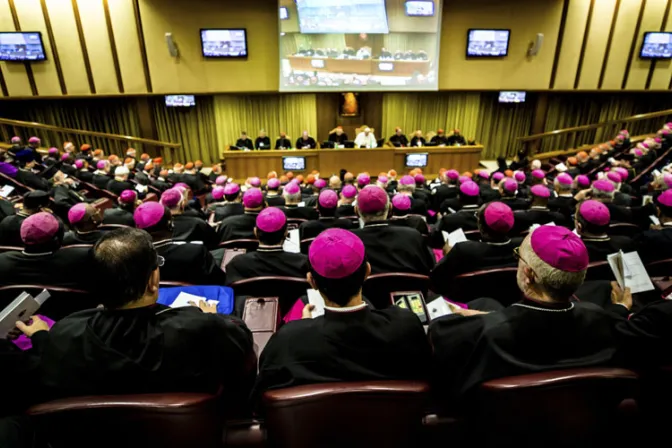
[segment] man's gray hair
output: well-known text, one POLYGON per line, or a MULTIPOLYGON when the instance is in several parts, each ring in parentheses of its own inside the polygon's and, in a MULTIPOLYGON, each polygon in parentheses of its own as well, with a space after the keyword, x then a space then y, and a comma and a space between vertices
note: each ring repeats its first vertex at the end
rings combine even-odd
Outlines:
POLYGON ((302 195, 300 191, 294 194, 290 194, 283 191, 283 198, 284 196, 286 202, 296 203, 301 202, 302 195))
POLYGON ((614 191, 610 192, 599 190, 594 187, 591 190, 591 195, 592 199, 604 199, 613 200, 615 192, 614 191))
POLYGON ((572 184, 564 184, 559 182, 556 177, 554 181, 554 187, 558 190, 562 192, 567 192, 572 190, 572 184))
POLYGON ((390 207, 389 198, 384 210, 374 213, 363 213, 358 207, 358 212, 361 219, 364 223, 384 221, 388 218, 390 207))
POLYGON ((414 184, 410 184, 410 185, 398 183, 397 187, 397 191, 400 192, 409 192, 414 193, 416 189, 416 185, 414 184))

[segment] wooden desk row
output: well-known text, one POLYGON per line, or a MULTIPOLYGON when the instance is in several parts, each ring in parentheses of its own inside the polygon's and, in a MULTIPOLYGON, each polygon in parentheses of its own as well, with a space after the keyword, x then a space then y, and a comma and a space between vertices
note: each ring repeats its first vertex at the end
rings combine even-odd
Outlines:
POLYGON ((287 56, 293 70, 306 71, 312 71, 334 73, 348 73, 365 75, 388 76, 411 76, 416 72, 425 75, 429 72, 430 66, 430 61, 426 60, 402 60, 356 59, 340 59, 299 56, 287 56))
POLYGON ((375 176, 394 168, 399 174, 412 169, 405 167, 406 154, 417 153, 428 153, 428 165, 422 171, 428 174, 437 174, 440 168, 455 169, 461 172, 477 169, 484 146, 463 146, 458 147, 391 148, 361 149, 280 150, 256 151, 223 151, 221 156, 226 165, 226 174, 237 179, 243 179, 254 176, 263 177, 270 171, 275 171, 279 174, 283 173, 283 157, 305 157, 306 167, 304 171, 292 170, 297 174, 304 174, 316 170, 324 177, 339 173, 342 168, 355 174, 366 171, 375 176))

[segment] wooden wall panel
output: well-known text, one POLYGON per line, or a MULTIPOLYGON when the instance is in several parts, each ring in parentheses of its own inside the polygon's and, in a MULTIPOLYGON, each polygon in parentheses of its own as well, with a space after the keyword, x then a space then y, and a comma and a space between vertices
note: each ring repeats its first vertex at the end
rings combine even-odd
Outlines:
POLYGON ((104 9, 102 1, 81 0, 77 0, 77 4, 79 9, 84 36, 86 43, 92 72, 97 94, 120 94, 117 82, 114 61, 111 48, 110 39, 107 29, 104 9))
POLYGON ((32 69, 39 96, 62 96, 55 63, 50 47, 47 31, 39 0, 22 0, 14 2, 16 10, 21 26, 21 31, 41 31, 47 60, 43 62, 30 63, 32 69))
POLYGON ((637 21, 642 4, 642 0, 621 0, 620 8, 616 20, 616 24, 613 35, 611 48, 606 60, 606 66, 605 75, 603 80, 602 89, 612 90, 621 89, 625 69, 626 69, 629 57, 629 52, 635 31, 637 21))
POLYGON ((147 87, 143 73, 143 64, 138 37, 133 9, 133 0, 108 0, 110 14, 118 55, 121 74, 125 93, 132 94, 147 93, 147 87))
POLYGON ((510 89, 531 90, 548 88, 552 69, 563 5, 563 0, 519 0, 515 2, 492 0, 447 0, 444 4, 440 47, 441 55, 439 66, 439 88, 455 90, 510 89), (506 58, 488 59, 466 59, 467 33, 469 28, 498 28, 511 29, 509 54, 506 58), (545 37, 541 52, 535 57, 527 58, 527 49, 538 33, 543 33, 545 37))
POLYGON ((298 19, 298 14, 296 4, 294 0, 280 0, 279 5, 280 6, 287 8, 289 14, 289 18, 285 20, 280 21, 280 32, 289 33, 294 33, 300 31, 298 19))
POLYGON ((82 51, 76 26, 75 18, 72 6, 71 0, 46 0, 47 9, 51 22, 56 46, 60 49, 59 53, 59 57, 68 94, 71 95, 86 95, 90 93, 82 51))
POLYGON ((632 60, 625 88, 627 90, 640 90, 645 88, 651 65, 651 61, 638 58, 643 38, 643 33, 647 31, 659 31, 662 25, 664 13, 666 8, 667 0, 647 0, 645 6, 638 35, 633 49, 632 60))
MULTIPOLYGON (((14 63, 0 62, 0 68, 6 84, 8 92, 10 96, 32 96, 30 84, 28 80, 24 64, 20 63, 14 63)), ((8 0, 0 0, 0 29, 11 31, 15 30, 8 0)))
POLYGON ((388 19, 388 27, 390 32, 410 32, 425 33, 429 30, 437 29, 437 25, 440 17, 440 8, 441 0, 433 0, 434 4, 435 14, 433 17, 410 17, 406 16, 405 7, 406 0, 385 0, 388 19))
MULTIPOLYGON (((668 90, 669 88, 672 77, 672 60, 661 60, 656 62, 655 69, 650 84, 649 89, 654 90, 668 90)), ((672 31, 672 8, 669 10, 664 31, 672 31)))
POLYGON ((569 6, 564 33, 562 37, 562 45, 555 80, 554 89, 563 89, 561 90, 573 89, 576 79, 576 75, 580 60, 582 46, 587 24, 588 14, 590 6, 590 0, 571 0, 569 6))
POLYGON ((583 56, 581 72, 579 78, 578 89, 584 90, 589 89, 593 90, 597 89, 602 68, 605 58, 605 53, 607 46, 612 21, 616 7, 617 0, 600 0, 595 2, 588 33, 585 50, 583 56))

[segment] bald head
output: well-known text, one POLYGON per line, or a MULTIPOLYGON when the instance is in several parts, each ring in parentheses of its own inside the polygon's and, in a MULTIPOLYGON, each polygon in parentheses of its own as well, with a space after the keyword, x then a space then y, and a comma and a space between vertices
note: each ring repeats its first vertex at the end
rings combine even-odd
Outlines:
POLYGON ((329 188, 336 189, 340 189, 342 185, 342 183, 339 177, 335 175, 333 176, 331 176, 329 180, 329 188))

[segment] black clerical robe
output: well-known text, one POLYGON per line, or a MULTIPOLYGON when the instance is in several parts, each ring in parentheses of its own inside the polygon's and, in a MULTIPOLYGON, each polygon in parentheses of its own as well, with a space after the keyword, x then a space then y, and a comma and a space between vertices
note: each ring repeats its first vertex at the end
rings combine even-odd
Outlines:
POLYGON ((479 195, 483 203, 487 203, 493 201, 498 201, 502 198, 498 188, 494 188, 488 183, 482 183, 479 187, 480 191, 479 195))
POLYGON ((453 199, 458 197, 459 188, 455 185, 451 185, 443 184, 438 186, 432 190, 432 209, 435 211, 439 211, 442 203, 448 199, 453 199))
POLYGON ((290 140, 286 138, 278 138, 275 143, 275 149, 289 149, 293 146, 292 145, 290 140))
POLYGON ((499 200, 510 207, 513 211, 520 210, 527 210, 530 205, 529 201, 521 197, 510 197, 504 196, 499 200))
POLYGON ((188 242, 195 241, 201 241, 209 250, 216 248, 219 242, 215 231, 210 225, 200 218, 186 215, 173 215, 173 239, 177 241, 184 241, 188 242))
POLYGON ((392 217, 389 221, 390 225, 411 228, 416 230, 423 235, 429 235, 429 228, 427 222, 421 216, 415 215, 406 215, 404 216, 396 216, 392 217))
POLYGON ((636 245, 638 254, 644 263, 672 258, 672 222, 666 223, 660 230, 654 229, 645 231, 635 237, 634 241, 636 245))
POLYGON ((348 142, 348 138, 347 134, 343 133, 339 135, 335 132, 330 134, 329 133, 328 141, 333 142, 338 145, 344 145, 347 140, 348 142))
POLYGON ((5 217, 10 216, 17 214, 15 209, 13 203, 3 198, 0 198, 0 223, 5 217))
POLYGON ((398 147, 405 147, 409 145, 409 142, 406 136, 402 134, 403 135, 399 135, 393 134, 389 139, 390 142, 393 146, 398 147))
POLYGON ((244 212, 244 205, 239 202, 234 202, 230 203, 226 203, 223 205, 219 205, 215 208, 214 217, 214 222, 220 222, 226 218, 231 216, 242 215, 244 212))
POLYGON ((279 207, 281 207, 285 205, 285 200, 283 196, 281 195, 271 195, 267 194, 266 197, 266 202, 268 206, 279 207))
POLYGON ((75 230, 72 230, 65 233, 63 240, 62 246, 83 245, 93 245, 103 236, 104 232, 100 230, 96 230, 85 232, 79 232, 75 230))
POLYGON ((106 175, 94 174, 92 178, 92 182, 91 183, 95 186, 100 189, 106 189, 109 182, 110 182, 111 178, 110 176, 106 175))
POLYGON ((354 206, 349 204, 345 204, 337 207, 336 213, 336 217, 356 217, 356 212, 355 214, 354 206))
POLYGON ((467 143, 466 139, 461 135, 454 135, 456 134, 449 136, 447 139, 447 143, 449 146, 462 145, 466 145, 467 143))
POLYGON ((252 140, 250 138, 247 138, 243 139, 239 139, 237 140, 235 145, 234 146, 241 149, 250 149, 250 150, 254 149, 254 145, 252 140))
POLYGON ((285 214, 288 219, 316 220, 320 217, 316 209, 311 207, 301 207, 292 204, 288 204, 281 208, 285 214))
POLYGON ((511 232, 512 235, 519 235, 523 232, 528 230, 534 224, 544 225, 552 222, 559 226, 572 227, 569 221, 562 213, 552 211, 545 207, 540 207, 534 206, 527 210, 519 210, 514 212, 514 226, 511 232))
POLYGON ((413 147, 422 146, 426 146, 426 141, 423 137, 419 137, 415 136, 411 139, 410 144, 410 146, 413 147))
POLYGON ((305 384, 352 381, 379 380, 418 380, 427 378, 429 370, 430 348, 422 326, 418 318, 408 310, 395 307, 378 310, 363 305, 352 309, 326 309, 324 316, 290 322, 273 335, 261 355, 259 375, 256 383, 254 396, 259 397, 265 390, 289 387, 305 384))
POLYGON ((275 276, 299 278, 305 278, 308 271, 308 259, 306 255, 294 253, 285 252, 281 246, 260 246, 256 252, 249 252, 238 256, 232 259, 226 266, 227 285, 245 279, 266 276, 275 276))
POLYGON ((90 276, 89 248, 63 248, 53 252, 49 252, 41 254, 27 254, 21 251, 15 251, 0 253, 0 285, 23 284, 34 284, 65 287, 79 289, 87 289, 87 280, 90 276))
POLYGON ((199 174, 191 174, 187 173, 182 175, 182 182, 188 185, 194 194, 194 195, 201 194, 205 192, 207 188, 204 181, 199 174))
POLYGON ((223 242, 241 239, 256 239, 254 233, 254 229, 256 225, 256 219, 259 213, 245 211, 243 214, 239 215, 230 216, 222 221, 219 227, 218 234, 220 243, 223 242))
POLYGON ((119 196, 120 196, 123 191, 128 190, 135 190, 135 185, 128 181, 118 181, 113 179, 109 181, 106 189, 111 192, 119 196))
POLYGON ((267 150, 271 149, 271 145, 270 138, 266 136, 267 137, 257 137, 255 140, 255 148, 261 150, 267 150))
POLYGON ((339 228, 349 230, 353 228, 352 221, 345 219, 341 219, 333 217, 320 217, 319 219, 305 222, 299 226, 300 238, 302 240, 314 238, 324 231, 331 228, 339 228))
POLYGON ((19 212, 3 219, 0 223, 0 245, 5 246, 23 247, 24 245, 20 233, 20 227, 23 222, 29 215, 23 212, 19 212))
POLYGON ((230 398, 238 405, 249 393, 255 377, 253 342, 252 335, 243 322, 232 316, 203 313, 198 307, 169 308, 159 304, 151 306, 126 310, 91 309, 75 313, 59 321, 45 337, 42 354, 41 375, 46 397, 52 398, 91 395, 137 394, 171 392, 197 392, 214 393, 221 384, 227 389, 227 403, 230 398))
POLYGON ((456 397, 463 396, 481 383, 493 379, 551 370, 607 365, 611 363, 617 348, 615 325, 621 318, 596 305, 588 303, 566 303, 554 306, 530 300, 524 300, 498 312, 468 317, 456 315, 445 316, 432 321, 429 328, 429 335, 434 351, 436 390, 439 395, 456 397))
POLYGON ((447 145, 448 144, 448 140, 446 136, 444 135, 436 135, 431 138, 430 143, 437 146, 443 145, 447 145))
POLYGON ((460 228, 465 231, 472 230, 478 230, 476 214, 478 207, 477 205, 468 205, 464 206, 454 213, 444 215, 437 223, 436 228, 439 231, 452 232, 460 228))
POLYGON ((187 243, 170 240, 154 242, 154 246, 157 251, 158 255, 163 257, 165 262, 160 268, 160 277, 162 281, 174 281, 183 282, 195 285, 224 285, 226 281, 226 275, 217 264, 213 257, 204 245, 187 243))
POLYGON ((310 137, 309 136, 306 140, 301 137, 296 141, 296 149, 315 149, 316 147, 316 142, 314 138, 310 137))
POLYGON ((588 251, 589 256, 589 260, 591 263, 603 261, 607 261, 607 256, 622 250, 626 253, 634 251, 638 249, 633 240, 629 237, 625 236, 613 235, 614 236, 594 237, 581 236, 581 237, 588 251))
POLYGON ((417 231, 410 228, 394 226, 385 221, 368 223, 363 228, 352 230, 363 242, 365 246, 367 259, 371 265, 372 274, 400 272, 428 275, 435 263, 434 255, 430 251, 422 235, 417 231))
POLYGON ((49 191, 50 187, 49 181, 38 175, 29 170, 23 169, 19 169, 16 174, 15 179, 19 182, 26 186, 36 190, 49 191))
POLYGON ((634 223, 635 219, 633 217, 633 211, 631 208, 616 204, 612 202, 606 202, 604 203, 609 210, 610 214, 610 223, 634 223))
POLYGON ((105 224, 123 225, 131 227, 135 227, 135 222, 133 218, 133 213, 123 209, 119 208, 111 208, 104 211, 103 219, 102 223, 105 224))
POLYGON ((553 211, 561 212, 568 220, 575 212, 577 203, 572 194, 567 195, 569 196, 559 196, 550 198, 548 202, 548 208, 553 211))

